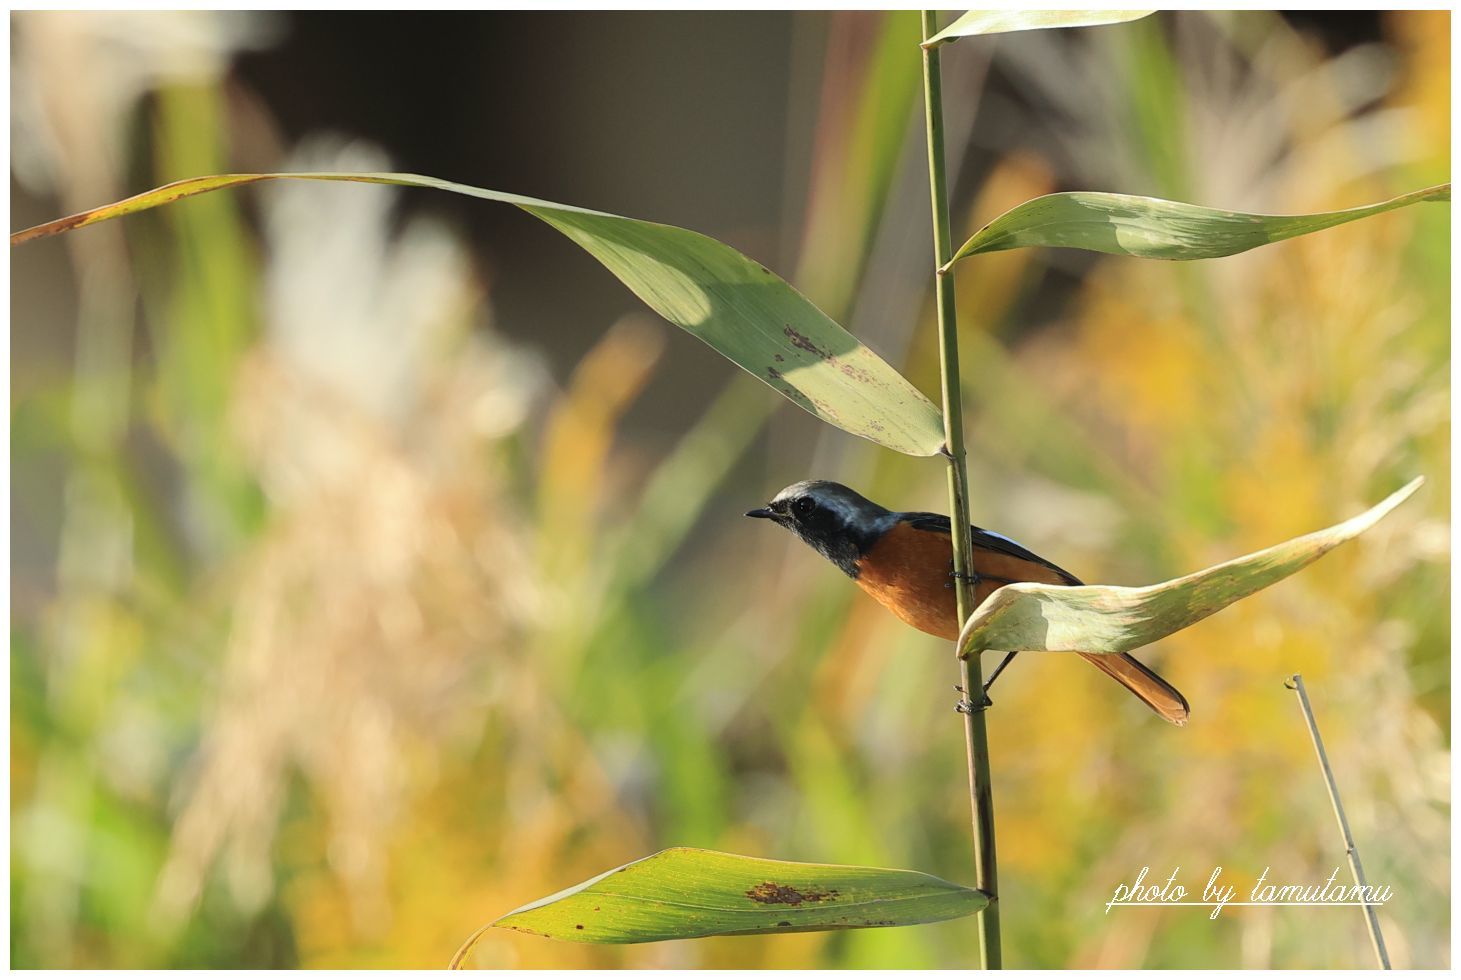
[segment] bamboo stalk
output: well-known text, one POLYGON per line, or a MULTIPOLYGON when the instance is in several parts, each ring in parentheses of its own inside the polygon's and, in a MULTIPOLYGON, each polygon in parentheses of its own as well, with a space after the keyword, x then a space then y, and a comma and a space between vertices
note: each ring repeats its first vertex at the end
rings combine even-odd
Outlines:
MULTIPOLYGON (((946 186, 939 50, 922 49, 926 128, 934 241, 935 292, 940 342, 941 379, 955 579, 958 615, 962 624, 973 610, 972 593, 966 574, 972 566, 967 478, 963 437, 957 326, 952 273, 938 274, 938 270, 949 262, 952 252, 946 186)), ((982 707, 964 714, 976 869, 976 886, 990 896, 990 904, 978 915, 980 967, 993 970, 1002 966, 993 803, 987 731, 982 707)), ((959 659, 962 691, 976 706, 982 699, 982 668, 977 656, 959 659)), ((921 11, 922 39, 927 40, 937 31, 934 11, 921 11)))
MULTIPOLYGON (((1338 789, 1302 678, 1297 672, 1286 681, 1285 686, 1295 691, 1314 746, 1339 828, 1355 883, 1361 890, 1361 898, 1367 895, 1369 887, 1351 831, 1339 795, 1338 789)), ((1390 970, 1391 966, 1374 906, 1366 902, 1363 906, 1370 938, 1381 969, 1390 970)))

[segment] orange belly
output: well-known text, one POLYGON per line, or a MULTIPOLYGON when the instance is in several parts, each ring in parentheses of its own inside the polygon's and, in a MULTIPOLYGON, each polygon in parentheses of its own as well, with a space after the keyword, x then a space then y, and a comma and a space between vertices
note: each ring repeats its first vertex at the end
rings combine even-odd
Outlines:
POLYGON ((905 622, 918 629, 946 639, 956 639, 959 632, 956 598, 950 574, 952 552, 949 535, 919 530, 900 523, 884 534, 866 556, 857 562, 859 572, 856 582, 861 588, 905 622))
MULTIPOLYGON (((859 586, 906 623, 922 631, 950 640, 956 639, 960 631, 956 597, 951 574, 952 546, 950 537, 942 532, 921 530, 900 523, 883 535, 869 552, 857 562, 859 586)), ((1031 581, 1062 585, 1060 576, 1047 567, 1009 555, 976 547, 973 551, 974 569, 980 577, 973 596, 976 606, 998 588, 1015 581, 1031 581)))

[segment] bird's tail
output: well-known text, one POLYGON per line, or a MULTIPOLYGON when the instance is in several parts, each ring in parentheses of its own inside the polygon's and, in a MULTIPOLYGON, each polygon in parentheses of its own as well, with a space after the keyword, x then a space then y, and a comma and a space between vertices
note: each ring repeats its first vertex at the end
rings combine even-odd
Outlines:
POLYGON ((1161 677, 1129 654, 1107 654, 1081 653, 1080 655, 1120 683, 1166 720, 1178 726, 1185 725, 1190 711, 1188 703, 1181 693, 1161 677))

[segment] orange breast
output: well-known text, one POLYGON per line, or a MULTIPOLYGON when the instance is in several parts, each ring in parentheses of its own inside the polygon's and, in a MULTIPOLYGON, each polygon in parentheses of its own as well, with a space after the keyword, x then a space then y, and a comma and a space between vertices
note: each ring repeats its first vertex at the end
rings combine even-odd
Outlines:
MULTIPOLYGON (((955 593, 951 573, 952 547, 950 536, 939 531, 925 531, 900 523, 882 536, 868 554, 857 562, 859 573, 856 581, 866 592, 911 626, 944 639, 956 639, 960 631, 955 593)), ((1060 575, 1043 565, 977 546, 973 550, 974 569, 980 577, 973 599, 976 606, 1000 587, 1020 580, 1062 585, 1060 575)))
POLYGON ((858 585, 905 622, 925 632, 948 639, 956 639, 959 632, 956 599, 950 575, 952 550, 949 536, 941 533, 917 530, 906 524, 898 524, 884 534, 866 556, 858 560, 858 585))

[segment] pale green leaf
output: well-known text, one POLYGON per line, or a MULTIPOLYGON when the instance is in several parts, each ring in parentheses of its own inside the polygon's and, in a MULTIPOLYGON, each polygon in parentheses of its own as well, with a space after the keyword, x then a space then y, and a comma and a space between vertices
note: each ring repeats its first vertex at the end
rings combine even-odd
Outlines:
POLYGON ((1155 12, 1151 10, 1133 11, 1098 10, 979 10, 966 12, 947 27, 922 43, 923 48, 931 48, 957 40, 962 37, 1043 29, 1108 25, 1129 22, 1145 17, 1155 12))
POLYGON ((1376 204, 1344 210, 1301 215, 1265 215, 1227 211, 1159 199, 1098 192, 1067 192, 1041 196, 1019 205, 989 223, 959 248, 944 270, 962 258, 976 254, 1029 247, 1064 247, 1121 255, 1171 260, 1192 260, 1222 257, 1426 201, 1450 201, 1449 183, 1419 190, 1376 204))
POLYGON ((1233 603, 1295 573, 1335 547, 1369 529, 1419 488, 1425 478, 1417 478, 1382 502, 1348 521, 1171 581, 1145 587, 1093 586, 1061 587, 1022 583, 1005 586, 992 593, 968 619, 957 646, 963 655, 992 650, 1116 653, 1137 649, 1194 624, 1233 603))
POLYGON ((429 188, 515 205, 551 225, 590 253, 656 312, 700 339, 805 410, 852 433, 904 453, 925 456, 937 454, 945 441, 940 410, 886 362, 838 325, 784 280, 729 246, 684 228, 628 218, 411 174, 383 173, 228 174, 189 179, 11 235, 12 246, 215 190, 275 179, 347 181, 429 188))
POLYGON ((468 940, 452 961, 456 967, 488 928, 502 928, 576 942, 624 944, 723 935, 800 932, 911 925, 945 920, 978 912, 989 903, 983 892, 914 871, 779 861, 684 847, 668 849, 608 872, 500 917, 468 940))

